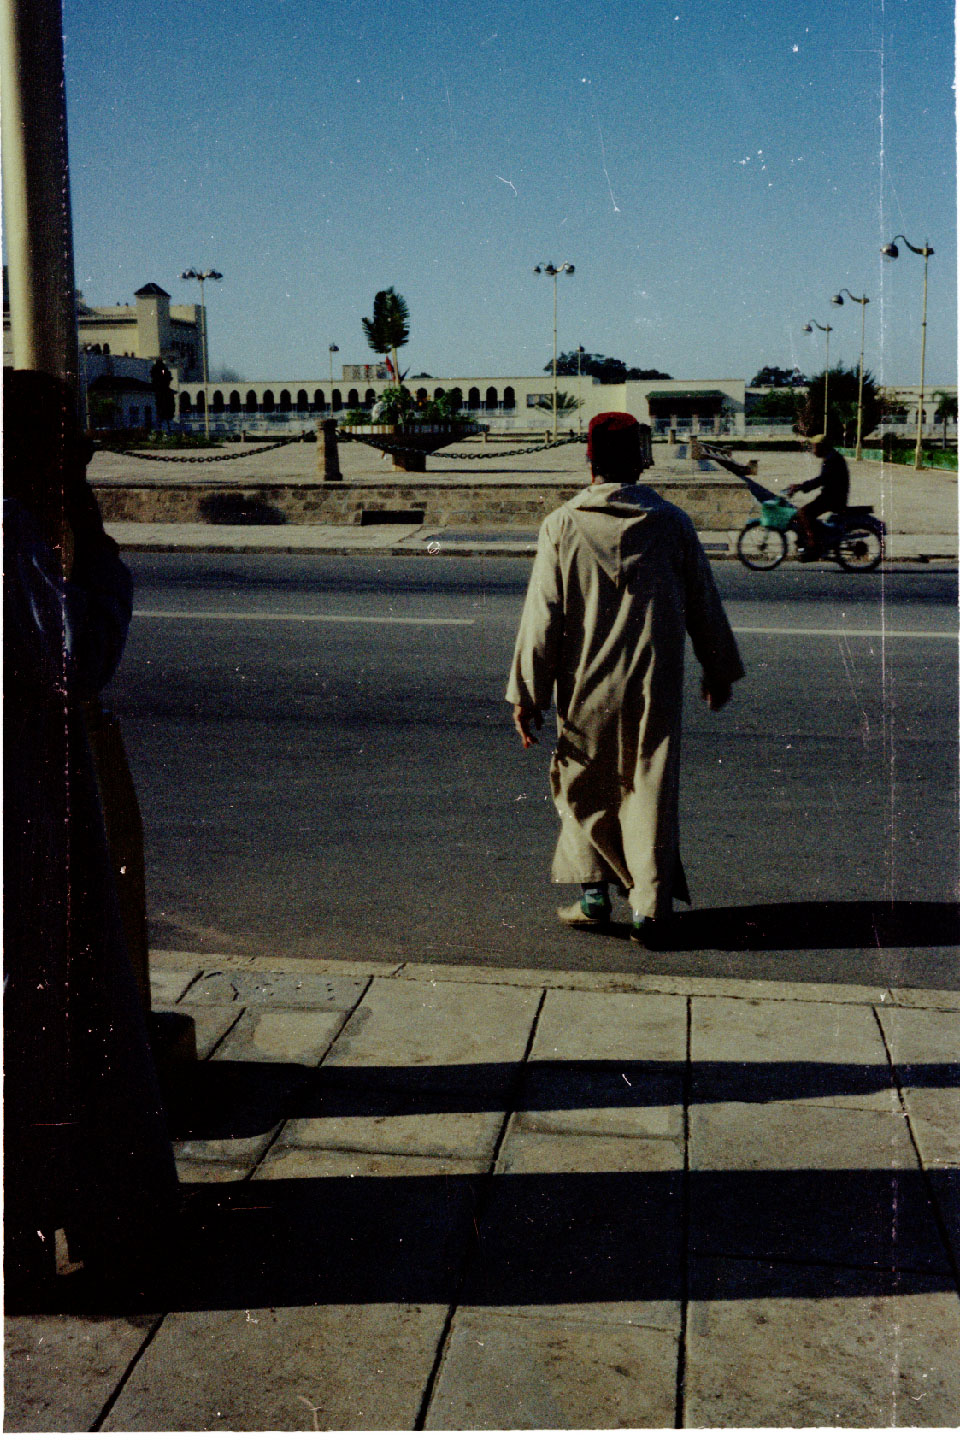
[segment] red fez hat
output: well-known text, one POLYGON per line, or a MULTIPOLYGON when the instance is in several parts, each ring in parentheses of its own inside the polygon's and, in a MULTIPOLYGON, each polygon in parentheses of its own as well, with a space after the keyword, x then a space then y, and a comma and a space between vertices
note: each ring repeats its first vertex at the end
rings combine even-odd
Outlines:
POLYGON ((587 458, 592 470, 603 475, 608 465, 619 466, 636 460, 639 453, 640 431, 639 423, 635 417, 625 412, 604 412, 595 416, 589 423, 587 449, 587 458))

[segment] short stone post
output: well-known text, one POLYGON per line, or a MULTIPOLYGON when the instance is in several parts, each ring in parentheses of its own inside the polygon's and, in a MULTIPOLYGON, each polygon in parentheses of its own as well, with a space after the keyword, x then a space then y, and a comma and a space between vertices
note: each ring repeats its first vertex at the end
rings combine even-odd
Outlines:
POLYGON ((317 427, 317 472, 320 483, 327 484, 343 483, 344 478, 340 470, 339 464, 337 434, 337 424, 336 419, 330 418, 321 421, 317 427))

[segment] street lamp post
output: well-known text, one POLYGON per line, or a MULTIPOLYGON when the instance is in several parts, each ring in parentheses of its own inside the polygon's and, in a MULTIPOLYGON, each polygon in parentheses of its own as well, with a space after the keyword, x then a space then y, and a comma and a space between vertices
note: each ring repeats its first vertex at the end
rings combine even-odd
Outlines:
POLYGON ((542 273, 552 276, 554 284, 553 327, 553 443, 557 442, 557 362, 558 358, 557 345, 557 283, 559 274, 564 273, 572 275, 575 269, 574 265, 564 261, 559 267, 547 262, 543 262, 534 267, 534 273, 538 275, 542 273))
POLYGON ((813 319, 802 327, 804 333, 812 334, 814 327, 826 334, 825 351, 824 400, 823 432, 826 436, 828 425, 828 394, 829 372, 829 335, 833 328, 828 324, 823 326, 813 319))
POLYGON ((578 437, 582 439, 582 358, 585 352, 583 345, 578 345, 577 350, 577 355, 578 369, 577 373, 578 381, 577 394, 578 402, 578 437))
POLYGON ((339 346, 332 342, 328 347, 329 356, 330 378, 330 413, 333 414, 333 385, 334 381, 333 372, 334 360, 333 358, 335 353, 339 353, 339 346))
POLYGON ((915 469, 923 469, 922 438, 925 369, 925 353, 927 316, 927 282, 928 258, 936 252, 927 243, 922 247, 917 247, 911 244, 903 234, 897 234, 893 241, 881 248, 881 254, 886 258, 892 260, 898 258, 899 252, 896 241, 901 238, 908 249, 924 258, 921 334, 920 387, 917 415, 917 432, 915 456, 915 469))
POLYGON ((201 306, 201 335, 204 403, 205 437, 209 442, 210 434, 209 413, 207 332, 204 293, 204 284, 206 280, 220 281, 223 277, 222 273, 212 269, 201 271, 190 268, 180 274, 181 280, 195 279, 199 282, 201 306))
POLYGON ((859 371, 857 417, 857 431, 855 457, 857 461, 862 460, 863 387, 864 377, 864 347, 865 325, 865 310, 869 300, 868 296, 857 297, 845 287, 842 291, 834 295, 831 303, 838 306, 844 305, 843 294, 861 306, 861 339, 859 371))

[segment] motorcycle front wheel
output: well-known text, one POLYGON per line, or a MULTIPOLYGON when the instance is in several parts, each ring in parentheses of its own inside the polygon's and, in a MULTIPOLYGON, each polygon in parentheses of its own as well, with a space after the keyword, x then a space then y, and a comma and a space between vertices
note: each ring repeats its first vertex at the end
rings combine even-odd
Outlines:
POLYGON ((784 560, 787 550, 787 541, 784 532, 766 527, 758 520, 752 520, 745 525, 737 540, 737 555, 741 562, 750 570, 773 570, 784 560))
POLYGON ((867 573, 876 569, 880 564, 883 557, 883 537, 871 526, 861 525, 846 530, 836 546, 836 557, 842 569, 849 572, 867 573))

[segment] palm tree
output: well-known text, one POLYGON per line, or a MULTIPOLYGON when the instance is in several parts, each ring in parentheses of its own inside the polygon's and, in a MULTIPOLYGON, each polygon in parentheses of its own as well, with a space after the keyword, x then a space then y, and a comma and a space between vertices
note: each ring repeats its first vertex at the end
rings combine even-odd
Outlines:
MULTIPOLYGON (((558 391, 556 397, 556 411, 559 416, 572 413, 581 407, 582 401, 569 392, 558 391)), ((537 408, 553 413, 553 396, 537 400, 537 408)))
POLYGON ((934 397, 938 402, 933 419, 943 422, 943 445, 946 449, 947 441, 947 422, 956 422, 958 414, 958 397, 941 390, 934 392, 934 397))
POLYGON ((409 337, 409 311, 405 300, 391 287, 376 293, 373 304, 373 318, 362 318, 362 325, 368 343, 373 352, 386 356, 391 353, 394 372, 394 384, 399 386, 402 378, 399 371, 397 356, 397 349, 406 343, 409 337))

